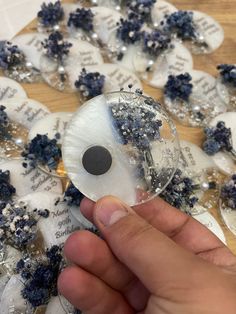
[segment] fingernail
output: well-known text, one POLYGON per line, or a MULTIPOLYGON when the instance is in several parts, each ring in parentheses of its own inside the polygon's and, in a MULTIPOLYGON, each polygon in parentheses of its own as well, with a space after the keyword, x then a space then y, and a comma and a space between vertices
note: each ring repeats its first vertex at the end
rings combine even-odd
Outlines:
POLYGON ((128 211, 126 207, 121 203, 117 200, 105 199, 102 201, 97 205, 95 212, 96 212, 96 218, 105 226, 111 226, 122 218, 128 215, 128 211))

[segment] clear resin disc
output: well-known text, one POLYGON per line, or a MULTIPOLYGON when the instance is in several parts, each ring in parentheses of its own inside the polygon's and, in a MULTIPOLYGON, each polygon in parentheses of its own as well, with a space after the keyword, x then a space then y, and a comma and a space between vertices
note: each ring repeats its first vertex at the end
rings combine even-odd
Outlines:
POLYGON ((224 32, 222 26, 214 19, 210 16, 202 12, 198 11, 192 11, 193 13, 193 20, 197 28, 197 33, 199 34, 198 39, 199 40, 194 40, 188 45, 193 53, 196 54, 200 54, 204 53, 207 54, 211 53, 217 49, 222 45, 224 38, 224 32))
POLYGON ((13 80, 5 77, 0 77, 0 101, 10 98, 18 97, 21 98, 27 98, 27 95, 25 91, 21 85, 13 80))
MULTIPOLYGON (((135 91, 137 89, 142 89, 142 85, 139 79, 134 73, 123 67, 116 64, 107 63, 103 63, 105 64, 94 66, 89 66, 85 68, 87 72, 88 73, 93 72, 99 72, 100 74, 105 76, 105 81, 104 85, 103 92, 104 93, 115 91, 119 91, 121 89, 127 90, 129 89, 128 85, 132 85, 132 89, 135 91)), ((71 82, 73 82, 72 88, 76 90, 74 82, 77 80, 81 73, 82 69, 82 67, 80 70, 78 69, 72 73, 71 74, 71 82)))
POLYGON ((50 111, 46 106, 41 103, 37 101, 32 99, 18 98, 12 98, 1 101, 0 104, 6 107, 5 111, 8 115, 9 119, 21 124, 22 125, 29 129, 34 126, 35 123, 50 113, 50 111))
POLYGON ((84 104, 73 117, 66 131, 62 147, 63 159, 68 176, 76 187, 89 198, 95 201, 106 195, 114 195, 131 205, 147 201, 162 191, 171 179, 175 171, 179 154, 179 146, 175 126, 158 103, 142 95, 128 92, 115 92, 96 97, 84 104), (144 124, 144 128, 138 127, 139 123, 144 124), (135 120, 129 125, 130 118, 135 120), (126 139, 127 134, 130 140, 126 139), (124 131, 128 127, 129 131, 124 131))
POLYGON ((84 41, 80 41, 73 39, 67 40, 73 45, 70 49, 69 55, 65 57, 65 58, 61 64, 56 60, 49 58, 45 55, 42 56, 41 61, 41 69, 42 75, 45 81, 51 86, 60 91, 66 92, 70 93, 75 91, 70 87, 74 85, 73 78, 73 74, 76 69, 80 69, 87 66, 98 65, 103 63, 103 59, 100 52, 98 48, 84 41))
MULTIPOLYGON (((236 171, 236 165, 235 161, 230 154, 230 153, 223 152, 219 152, 210 158, 214 161, 216 165, 223 173, 231 175, 232 173, 236 171)), ((226 127, 231 129, 232 137, 232 144, 234 152, 236 149, 236 123, 235 125, 236 117, 236 112, 228 112, 221 114, 213 119, 210 123, 210 127, 216 126, 217 122, 221 121, 225 122, 226 127)))
POLYGON ((110 37, 112 33, 117 28, 117 24, 123 16, 120 13, 113 9, 106 7, 98 6, 100 7, 92 7, 91 9, 94 14, 93 22, 94 26, 94 28, 99 39, 103 44, 107 45, 110 37))
POLYGON ((185 101, 180 99, 172 100, 165 96, 164 101, 167 109, 178 121, 184 125, 190 126, 197 127, 207 126, 210 121, 215 117, 222 113, 227 112, 227 107, 224 102, 218 94, 216 87, 216 79, 212 76, 205 72, 201 71, 192 70, 190 73, 192 77, 192 81, 193 87, 192 92, 189 98, 189 101, 185 101))
POLYGON ((193 60, 190 52, 184 45, 179 42, 175 41, 173 44, 173 49, 168 50, 164 53, 160 55, 155 59, 151 58, 148 54, 144 54, 141 50, 141 48, 135 50, 135 55, 130 55, 128 61, 133 63, 133 66, 137 75, 149 85, 158 88, 163 88, 168 80, 168 76, 172 74, 175 75, 191 71, 193 66, 193 60))
POLYGON ((17 45, 22 50, 26 57, 28 62, 31 62, 34 67, 39 70, 40 68, 40 61, 43 50, 42 42, 47 38, 46 34, 42 34, 34 32, 33 33, 29 33, 20 35, 16 37, 13 39, 13 43, 17 45))

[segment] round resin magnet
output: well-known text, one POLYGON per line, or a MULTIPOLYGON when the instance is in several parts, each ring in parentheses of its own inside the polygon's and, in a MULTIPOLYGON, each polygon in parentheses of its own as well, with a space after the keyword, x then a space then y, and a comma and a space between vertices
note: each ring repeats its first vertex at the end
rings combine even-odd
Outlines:
POLYGON ((26 33, 28 34, 23 34, 18 36, 13 39, 13 43, 17 45, 22 50, 26 57, 29 63, 30 62, 31 62, 33 66, 39 70, 40 68, 40 61, 43 50, 42 41, 43 41, 48 37, 44 34, 40 33, 26 33))
POLYGON ((4 77, 0 77, 0 101, 10 98, 27 98, 27 95, 25 91, 21 85, 15 81, 11 79, 4 77))
POLYGON ((67 173, 73 184, 87 197, 95 201, 106 195, 114 195, 131 205, 144 202, 161 192, 172 178, 177 164, 179 153, 179 146, 174 125, 158 103, 151 98, 143 96, 139 93, 115 92, 96 97, 85 103, 77 112, 72 119, 66 131, 62 147, 63 159, 67 173))
POLYGON ((50 175, 46 173, 39 169, 24 168, 22 164, 24 163, 24 159, 17 159, 13 160, 9 160, 4 163, 0 165, 0 170, 5 171, 10 170, 10 180, 11 184, 15 187, 17 196, 20 197, 24 196, 30 193, 44 191, 59 193, 62 193, 62 185, 61 180, 50 175))
POLYGON ((6 100, 0 101, 0 105, 2 105, 6 107, 6 112, 9 118, 9 119, 21 124, 22 125, 29 129, 33 127, 36 122, 43 118, 50 113, 50 111, 46 106, 41 103, 37 101, 32 99, 18 98, 12 98, 6 100))
POLYGON ((74 82, 71 82, 71 77, 76 68, 80 69, 87 66, 96 65, 103 63, 103 59, 99 49, 96 47, 85 41, 68 38, 64 38, 62 34, 58 32, 53 32, 44 42, 44 53, 41 59, 41 67, 40 67, 44 80, 51 86, 55 88, 60 91, 68 92, 70 93, 75 91, 71 87, 74 82))
POLYGON ((202 12, 198 11, 192 11, 193 13, 193 20, 197 28, 197 32, 199 33, 202 38, 202 43, 197 44, 197 45, 193 43, 191 50, 192 52, 197 54, 202 53, 207 53, 205 54, 211 53, 217 49, 221 46, 224 40, 224 31, 222 27, 215 19, 208 15, 202 12))
POLYGON ((96 34, 103 44, 108 44, 109 39, 113 31, 117 28, 117 24, 123 16, 117 11, 113 9, 106 7, 99 6, 97 7, 92 7, 91 10, 94 14, 94 27, 96 31, 96 34))
POLYGON ((211 158, 198 146, 190 142, 182 140, 180 140, 181 153, 180 156, 179 163, 179 167, 184 168, 182 169, 188 168, 196 173, 199 173, 207 169, 214 168, 215 164, 211 158))
POLYGON ((79 220, 72 219, 72 217, 70 214, 70 208, 64 200, 61 194, 46 192, 35 192, 27 195, 19 200, 27 203, 31 208, 44 209, 49 209, 49 218, 39 220, 37 225, 43 236, 44 242, 46 247, 49 248, 53 245, 59 245, 64 244, 66 240, 70 235, 72 233, 77 230, 88 228, 92 225, 90 222, 84 218, 79 220))
POLYGON ((150 59, 147 55, 144 55, 141 51, 137 53, 137 48, 136 51, 135 58, 131 58, 137 75, 141 78, 151 86, 158 88, 163 88, 168 80, 168 75, 176 75, 187 72, 191 71, 193 67, 193 60, 190 51, 182 44, 174 40, 172 49, 168 50, 157 57, 152 63, 151 67, 148 66, 150 59))
POLYGON ((32 140, 37 134, 44 135, 44 134, 48 136, 48 138, 52 139, 56 136, 54 135, 58 133, 62 136, 61 137, 58 141, 60 144, 62 140, 62 137, 67 127, 68 123, 72 117, 74 115, 70 112, 55 112, 57 113, 52 113, 39 120, 38 122, 34 124, 34 126, 30 129, 28 137, 29 140, 32 140))
POLYGON ((130 85, 133 90, 142 89, 142 85, 140 80, 134 73, 123 67, 116 64, 105 63, 97 66, 90 66, 86 67, 86 75, 84 75, 84 70, 76 71, 73 72, 73 78, 70 82, 74 82, 72 88, 76 88, 82 94, 87 93, 89 98, 99 95, 99 94, 116 91, 120 91, 121 89, 128 90, 130 85), (102 80, 99 90, 97 90, 98 86, 97 81, 100 76, 100 81, 102 76, 102 80), (95 75, 94 76, 94 80, 91 79, 91 74, 95 75), (80 79, 82 74, 83 80, 80 79), (78 85, 78 80, 80 82, 78 87, 77 83, 78 85), (95 91, 96 95, 93 94, 95 91))

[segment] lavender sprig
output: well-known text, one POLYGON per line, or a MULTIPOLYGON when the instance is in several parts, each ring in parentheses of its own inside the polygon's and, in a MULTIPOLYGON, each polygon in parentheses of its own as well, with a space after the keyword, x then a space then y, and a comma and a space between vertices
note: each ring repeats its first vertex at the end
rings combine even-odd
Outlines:
POLYGON ((99 72, 87 72, 86 69, 82 69, 82 71, 78 79, 75 83, 75 87, 79 90, 86 99, 96 97, 94 96, 102 95, 105 82, 105 76, 100 74, 99 72))
POLYGON ((93 23, 93 19, 94 15, 91 9, 82 8, 78 8, 75 12, 70 13, 70 14, 68 22, 68 26, 70 27, 72 26, 77 29, 81 29, 86 32, 92 32, 94 29, 93 23))
POLYGON ((62 6, 61 5, 61 1, 57 1, 54 3, 51 2, 47 4, 45 3, 42 4, 41 9, 38 13, 38 18, 41 24, 46 27, 52 27, 56 25, 61 21, 63 20, 64 16, 64 11, 62 6))
POLYGON ((192 79, 191 75, 188 73, 184 73, 186 74, 181 74, 176 76, 172 75, 169 76, 166 84, 164 88, 164 92, 165 96, 169 98, 173 101, 177 99, 182 99, 180 100, 188 101, 190 96, 192 92, 193 85, 190 83, 192 79))
POLYGON ((222 186, 221 193, 221 197, 224 201, 226 204, 226 205, 235 210, 236 208, 236 174, 234 174, 229 181, 222 186))
POLYGON ((217 68, 219 71, 223 83, 232 85, 232 87, 236 88, 236 67, 235 65, 227 64, 220 64, 222 65, 218 65, 217 68))
POLYGON ((232 136, 231 129, 226 127, 225 122, 221 121, 219 121, 215 127, 209 128, 205 128, 204 132, 206 136, 206 139, 203 144, 203 149, 208 155, 212 156, 216 154, 217 152, 222 151, 231 152, 233 151, 232 142, 232 136))

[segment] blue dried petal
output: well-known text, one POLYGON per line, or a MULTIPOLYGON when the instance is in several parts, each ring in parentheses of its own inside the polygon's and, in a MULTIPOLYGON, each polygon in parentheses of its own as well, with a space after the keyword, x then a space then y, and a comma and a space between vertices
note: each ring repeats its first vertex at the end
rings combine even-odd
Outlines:
POLYGON ((22 153, 22 157, 24 157, 26 161, 28 161, 29 166, 33 168, 37 167, 37 165, 41 165, 46 166, 51 170, 56 170, 61 160, 62 152, 61 154, 61 149, 56 139, 49 139, 47 135, 39 135, 39 134, 34 138, 26 145, 24 150, 22 153))
POLYGON ((132 19, 131 18, 126 20, 125 19, 121 19, 117 30, 117 38, 127 44, 133 44, 141 40, 142 34, 141 27, 142 29, 143 22, 136 18, 132 19))
POLYGON ((221 192, 221 196, 222 198, 229 207, 233 209, 236 209, 236 175, 234 174, 229 181, 222 186, 221 192))
POLYGON ((196 186, 191 178, 185 177, 180 169, 177 169, 171 181, 166 188, 160 195, 161 199, 162 198, 171 205, 179 209, 182 209, 193 208, 196 203, 197 203, 198 199, 194 194, 196 190, 196 186))
POLYGON ((25 57, 21 50, 19 49, 17 45, 13 45, 11 42, 5 41, 0 41, 0 68, 4 70, 7 70, 22 63, 25 59, 25 57))
POLYGON ((218 65, 217 68, 218 69, 222 79, 223 83, 229 84, 233 86, 234 87, 236 87, 236 67, 235 65, 227 64, 220 64, 222 65, 218 65))
POLYGON ((10 171, 4 171, 0 170, 0 201, 3 202, 8 202, 12 200, 12 196, 16 193, 16 189, 10 183, 10 171))
POLYGON ((63 20, 64 16, 64 11, 60 1, 57 1, 54 3, 51 2, 47 4, 45 3, 42 4, 41 9, 38 13, 38 15, 37 15, 40 22, 40 23, 46 27, 51 27, 56 25, 61 21, 63 20))
POLYGON ((101 74, 98 72, 88 72, 84 69, 82 69, 82 71, 78 79, 75 83, 75 87, 80 91, 85 98, 92 98, 94 97, 102 94, 105 82, 105 76, 101 74))
POLYGON ((91 32, 94 30, 93 23, 93 19, 94 15, 91 10, 92 9, 79 8, 74 12, 70 13, 69 19, 68 22, 68 26, 70 27, 72 26, 78 29, 81 29, 86 32, 91 32))
MULTIPOLYGON (((61 248, 57 246, 54 246, 47 250, 45 258, 41 261, 34 260, 30 266, 25 263, 20 262, 20 267, 18 267, 21 277, 25 280, 24 287, 22 290, 22 294, 23 298, 29 302, 33 308, 35 308, 42 305, 46 305, 49 301, 50 297, 58 295, 57 286, 57 280, 61 270, 61 266, 62 258, 61 248)), ((26 260, 30 259, 26 256, 26 260)))
POLYGON ((170 47, 171 39, 169 34, 165 34, 158 30, 155 30, 150 33, 146 32, 143 33, 143 51, 153 57, 157 57, 158 56, 170 47))
POLYGON ((133 13, 132 12, 136 15, 142 20, 144 21, 148 21, 149 20, 151 15, 151 11, 153 7, 156 2, 156 0, 133 0, 128 2, 128 7, 129 13, 133 13))
POLYGON ((231 130, 230 128, 226 128, 225 124, 223 121, 219 121, 215 127, 209 128, 205 128, 204 132, 206 136, 206 138, 203 144, 203 150, 209 155, 214 155, 218 152, 224 150, 228 151, 228 152, 232 151, 232 135, 231 130))
POLYGON ((190 83, 192 79, 191 75, 188 73, 184 73, 186 74, 181 74, 176 76, 172 75, 169 75, 168 80, 164 88, 164 93, 166 97, 171 99, 172 101, 178 99, 185 100, 183 101, 188 101, 190 96, 192 92, 193 85, 190 83))
POLYGON ((56 31, 56 32, 51 33, 47 39, 46 38, 44 42, 42 42, 42 46, 44 47, 46 54, 48 57, 59 61, 62 62, 62 61, 69 53, 72 46, 72 44, 64 40, 63 36, 60 32, 56 31))
POLYGON ((74 186, 72 182, 71 182, 66 190, 64 195, 67 202, 69 206, 80 206, 80 204, 82 200, 84 197, 84 195, 74 186))
MULTIPOLYGON (((122 102, 111 107, 111 113, 115 128, 116 128, 119 133, 124 145, 129 143, 141 150, 145 150, 150 148, 150 142, 160 139, 160 128, 162 125, 162 121, 156 118, 156 113, 150 108, 142 106, 138 107, 125 102, 122 102)), ((145 103, 148 105, 150 103, 145 103)))
POLYGON ((180 38, 184 40, 195 39, 196 39, 197 36, 196 27, 193 20, 193 12, 180 10, 169 15, 167 15, 165 20, 161 23, 164 27, 163 26, 164 31, 168 32, 169 33, 174 33, 180 38))

